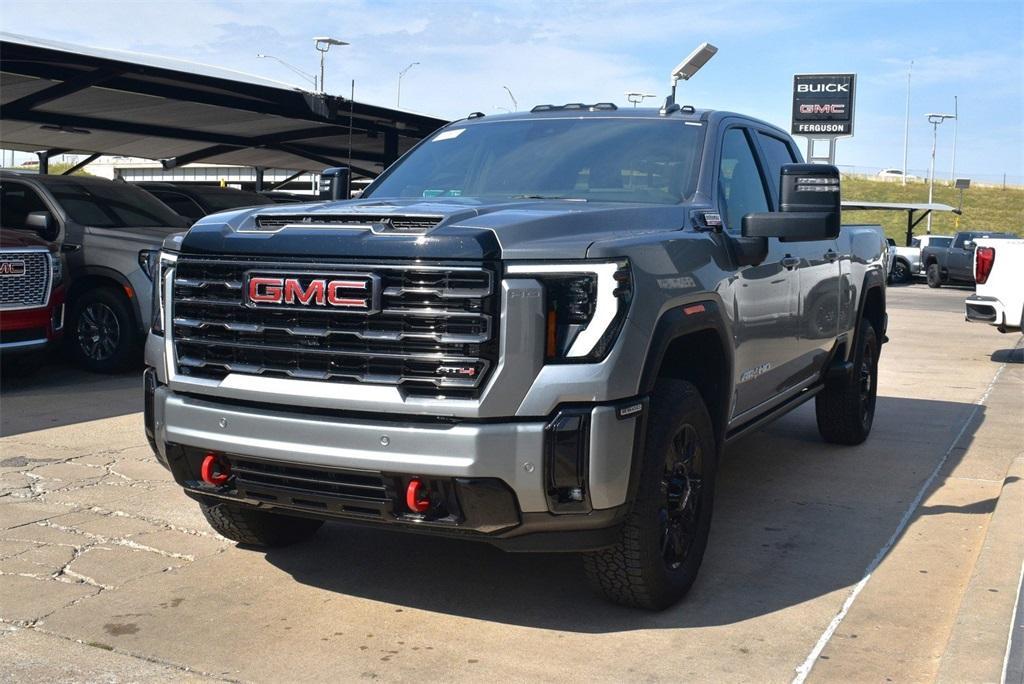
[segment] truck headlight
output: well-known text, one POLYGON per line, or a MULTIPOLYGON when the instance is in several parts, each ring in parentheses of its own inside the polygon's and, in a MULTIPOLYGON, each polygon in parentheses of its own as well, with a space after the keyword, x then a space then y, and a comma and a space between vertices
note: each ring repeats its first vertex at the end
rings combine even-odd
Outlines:
POLYGON ((550 363, 581 362, 596 362, 602 360, 610 350, 624 322, 632 296, 631 276, 628 263, 624 261, 610 262, 584 262, 553 264, 515 264, 507 266, 506 274, 531 276, 541 282, 545 289, 545 360, 550 363))
POLYGON ((165 290, 170 287, 177 254, 159 251, 153 251, 154 257, 150 259, 150 269, 148 273, 153 283, 151 330, 155 334, 164 335, 165 301, 165 290))

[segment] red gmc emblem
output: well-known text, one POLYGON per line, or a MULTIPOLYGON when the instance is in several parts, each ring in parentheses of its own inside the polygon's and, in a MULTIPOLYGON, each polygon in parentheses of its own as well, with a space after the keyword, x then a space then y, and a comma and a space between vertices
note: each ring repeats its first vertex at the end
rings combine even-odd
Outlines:
POLYGON ((369 314, 379 310, 379 278, 371 274, 294 274, 250 273, 247 279, 246 293, 248 306, 264 308, 289 309, 303 308, 369 314))

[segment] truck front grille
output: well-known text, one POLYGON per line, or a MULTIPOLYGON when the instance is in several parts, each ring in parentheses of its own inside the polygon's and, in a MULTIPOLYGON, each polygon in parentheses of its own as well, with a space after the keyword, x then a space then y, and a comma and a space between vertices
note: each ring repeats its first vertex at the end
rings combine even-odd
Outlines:
POLYGON ((221 379, 231 373, 309 380, 398 386, 407 393, 452 396, 476 396, 497 358, 497 306, 494 271, 486 267, 388 263, 368 264, 195 258, 182 255, 177 261, 173 290, 173 336, 179 373, 191 377, 221 379), (250 274, 329 279, 333 276, 374 282, 378 290, 371 298, 376 305, 365 311, 310 305, 264 306, 250 303, 247 284, 250 274))
POLYGON ((50 260, 49 253, 44 251, 5 252, 0 252, 0 309, 18 309, 46 306, 50 286, 50 260))

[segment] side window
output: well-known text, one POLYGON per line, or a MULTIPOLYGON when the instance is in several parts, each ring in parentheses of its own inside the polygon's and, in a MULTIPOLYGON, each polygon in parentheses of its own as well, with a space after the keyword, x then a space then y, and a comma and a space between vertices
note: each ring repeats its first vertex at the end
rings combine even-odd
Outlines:
POLYGON ((953 248, 963 249, 965 242, 973 237, 973 234, 963 233, 958 233, 955 237, 953 244, 953 248))
POLYGON ((35 212, 49 212, 48 208, 36 191, 25 185, 14 182, 4 182, 0 187, 0 225, 9 229, 27 229, 26 223, 28 214, 35 212))
POLYGON ((921 248, 921 240, 918 238, 913 238, 911 242, 911 246, 915 248, 921 248))
POLYGON ((757 137, 765 158, 769 184, 779 190, 781 167, 785 164, 794 163, 796 160, 789 145, 783 139, 758 131, 757 137))
POLYGON ((756 158, 745 132, 739 128, 733 128, 726 131, 723 141, 718 188, 720 211, 727 230, 738 232, 741 227, 742 217, 749 213, 766 212, 769 206, 764 184, 756 162, 756 158))

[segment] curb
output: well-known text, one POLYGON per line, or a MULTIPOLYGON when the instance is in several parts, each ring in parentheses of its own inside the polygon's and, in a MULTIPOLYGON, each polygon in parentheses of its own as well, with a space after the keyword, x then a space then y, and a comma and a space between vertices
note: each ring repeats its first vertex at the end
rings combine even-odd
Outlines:
POLYGON ((936 682, 1000 682, 1008 644, 1007 634, 1013 622, 1024 554, 1024 536, 1021 531, 1024 520, 1024 456, 1018 456, 1010 464, 988 527, 983 545, 963 596, 936 677, 936 682))

